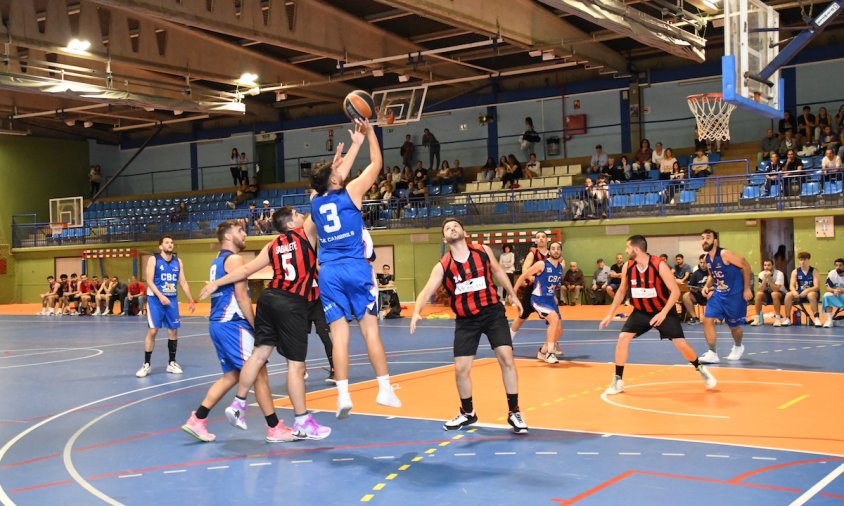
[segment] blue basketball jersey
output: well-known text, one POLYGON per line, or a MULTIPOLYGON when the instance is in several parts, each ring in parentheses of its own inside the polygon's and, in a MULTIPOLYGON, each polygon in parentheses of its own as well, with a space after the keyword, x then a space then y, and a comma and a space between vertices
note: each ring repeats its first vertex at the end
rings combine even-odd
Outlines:
POLYGON ((814 267, 809 267, 808 272, 804 273, 802 269, 799 266, 796 270, 796 276, 797 290, 801 291, 812 287, 814 282, 814 267))
POLYGON ((345 189, 328 191, 325 195, 315 197, 312 202, 312 217, 317 229, 317 233, 319 241, 318 258, 319 264, 336 260, 349 258, 358 259, 365 258, 363 242, 361 238, 361 232, 364 228, 361 211, 355 205, 345 189))
MULTIPOLYGON (((154 255, 155 261, 154 276, 152 280, 146 280, 156 286, 161 293, 167 297, 172 298, 177 298, 177 288, 179 280, 180 264, 177 255, 173 254, 169 262, 163 259, 159 253, 154 255)), ((154 297, 154 293, 148 288, 148 295, 154 297)))
POLYGON ((547 259, 543 260, 544 266, 542 272, 536 275, 534 281, 534 287, 531 294, 540 297, 553 297, 559 286, 563 276, 562 269, 562 263, 555 266, 547 259))
MULTIPOLYGON (((234 283, 221 286, 211 295, 211 307, 209 320, 215 322, 222 322, 243 320, 244 317, 235 297, 234 283)), ((228 250, 222 250, 212 263, 210 270, 210 280, 216 280, 221 278, 227 274, 225 267, 225 260, 234 253, 228 250)))
POLYGON ((741 297, 744 290, 744 281, 743 274, 740 268, 732 264, 726 265, 721 257, 721 251, 724 249, 719 247, 716 251, 714 258, 712 258, 707 254, 705 258, 710 274, 713 278, 714 294, 725 296, 736 296, 741 297))

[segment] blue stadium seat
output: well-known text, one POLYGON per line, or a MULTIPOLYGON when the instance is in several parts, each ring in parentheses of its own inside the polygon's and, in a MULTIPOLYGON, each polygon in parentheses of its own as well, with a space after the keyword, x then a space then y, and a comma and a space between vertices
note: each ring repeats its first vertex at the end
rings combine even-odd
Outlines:
POLYGON ((686 187, 691 190, 699 190, 705 186, 706 178, 693 178, 686 181, 686 187))
POLYGON ((628 206, 628 195, 624 194, 618 195, 612 195, 610 203, 612 209, 620 209, 624 208, 628 206))
POLYGON ((745 204, 750 201, 754 201, 758 199, 761 193, 760 186, 756 185, 752 185, 750 186, 745 186, 742 191, 740 202, 745 204))
POLYGON ((651 180, 658 180, 660 175, 660 173, 659 169, 651 169, 648 173, 648 178, 651 180))
POLYGON ((446 184, 441 186, 441 192, 439 192, 443 195, 446 195, 453 194, 455 190, 455 188, 454 184, 446 184))
POLYGON ((677 155, 676 158, 678 162, 678 164, 681 169, 685 169, 689 164, 689 156, 687 155, 677 155))
POLYGON ((509 212, 509 207, 508 203, 504 202, 499 202, 495 204, 494 210, 494 214, 505 214, 509 212))
POLYGON ((644 197, 644 207, 654 207, 659 205, 661 200, 661 195, 658 193, 647 193, 644 197))
POLYGON ((398 189, 397 194, 398 198, 402 199, 406 199, 408 195, 409 191, 409 189, 407 188, 403 188, 399 190, 398 189))
POLYGON ((697 195, 696 191, 692 190, 681 190, 679 199, 677 202, 678 205, 690 205, 696 201, 696 197, 697 195))
POLYGON ((719 153, 710 153, 708 156, 708 160, 713 163, 722 161, 721 160, 721 154, 719 153))
POLYGON ((421 218, 427 218, 429 214, 429 209, 425 207, 418 208, 416 217, 421 218))
POLYGON ((801 157, 801 162, 803 166, 804 169, 809 169, 814 167, 814 159, 811 157, 801 157))
POLYGON ((429 209, 429 214, 428 212, 429 217, 433 218, 437 218, 442 217, 443 213, 442 208, 439 206, 434 206, 429 209))
POLYGON ((813 182, 807 182, 802 184, 801 187, 800 197, 804 199, 808 199, 817 198, 820 192, 820 184, 817 182, 811 181, 813 182))
POLYGON ((442 215, 443 217, 447 217, 454 216, 455 214, 455 210, 453 206, 451 205, 446 205, 442 207, 442 215))
POLYGON ((748 179, 748 184, 754 186, 764 185, 767 179, 765 174, 751 174, 748 179))
POLYGON ((455 210, 455 215, 460 216, 465 216, 469 214, 469 208, 467 204, 458 204, 454 206, 455 210))
POLYGON ((628 207, 642 207, 645 201, 644 194, 640 193, 636 193, 629 196, 628 207))
POLYGON ((428 193, 431 196, 436 196, 441 194, 441 186, 437 185, 433 185, 428 187, 429 190, 428 193))
POLYGON ((824 183, 823 192, 825 196, 841 196, 844 191, 844 182, 840 181, 828 181, 824 183))

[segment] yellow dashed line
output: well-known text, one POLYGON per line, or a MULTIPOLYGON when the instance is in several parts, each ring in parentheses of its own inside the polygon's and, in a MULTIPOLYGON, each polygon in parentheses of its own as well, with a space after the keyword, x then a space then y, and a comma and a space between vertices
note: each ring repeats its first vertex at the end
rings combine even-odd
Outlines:
POLYGON ((568 398, 572 398, 577 396, 579 394, 572 394, 568 395, 568 398))
POLYGON ((541 404, 542 407, 546 407, 552 404, 549 402, 545 402, 541 404))
POLYGON ((373 490, 378 491, 382 490, 386 485, 385 483, 379 483, 373 487, 373 490))
POLYGON ((458 440, 463 438, 464 436, 461 434, 457 434, 459 435, 455 435, 452 439, 454 440, 458 440))
POLYGON ((555 402, 559 402, 563 400, 563 398, 557 398, 556 397, 555 402))
POLYGON ((396 478, 399 475, 395 473, 391 473, 384 479, 388 480, 392 480, 396 478))
POLYGON ((497 421, 503 421, 507 418, 503 416, 498 418, 497 417, 497 421))
POLYGON ((443 442, 438 445, 441 447, 442 447, 446 446, 450 444, 450 441, 445 441, 447 442, 443 442))
POLYGON ((804 394, 783 404, 776 409, 783 410, 809 397, 809 395, 808 394, 804 394))
POLYGON ((530 407, 525 411, 532 411, 536 410, 536 407, 530 407))
POLYGON ((360 502, 368 502, 372 499, 374 498, 374 494, 366 494, 368 495, 364 495, 361 499, 360 502))
MULTIPOLYGON (((473 428, 469 430, 466 432, 473 433, 475 432, 479 429, 475 428, 473 428)), ((503 419, 503 418, 504 417, 500 418, 503 419)))
POLYGON ((590 390, 585 390, 581 392, 581 395, 585 395, 590 393, 590 390))
POLYGON ((427 454, 434 454, 432 453, 436 452, 436 448, 431 448, 427 450, 424 452, 427 454))
POLYGON ((406 464, 401 466, 397 469, 400 471, 404 471, 410 468, 411 466, 408 464, 406 464))
POLYGON ((422 458, 421 456, 417 456, 412 459, 411 462, 418 462, 422 460, 422 458))

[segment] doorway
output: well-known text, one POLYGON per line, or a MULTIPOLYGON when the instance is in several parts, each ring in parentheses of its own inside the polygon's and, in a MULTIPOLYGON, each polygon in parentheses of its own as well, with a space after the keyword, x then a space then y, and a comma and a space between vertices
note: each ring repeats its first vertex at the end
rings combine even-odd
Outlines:
MULTIPOLYGON (((770 219, 762 220, 761 233, 760 235, 762 259, 773 259, 775 269, 780 270, 787 281, 791 272, 795 267, 794 254, 794 229, 793 220, 789 218, 782 219, 770 219)), ((762 266, 753 266, 754 269, 758 269, 762 266)))

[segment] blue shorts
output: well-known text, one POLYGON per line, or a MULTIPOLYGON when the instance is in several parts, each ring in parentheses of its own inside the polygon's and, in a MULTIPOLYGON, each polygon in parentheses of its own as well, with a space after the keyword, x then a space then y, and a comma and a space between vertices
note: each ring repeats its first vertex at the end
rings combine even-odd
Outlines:
POLYGON ((343 317, 348 321, 355 319, 360 320, 368 313, 373 315, 377 313, 376 301, 377 289, 373 291, 374 285, 374 276, 372 268, 368 261, 364 259, 343 259, 343 260, 327 262, 320 266, 318 283, 327 323, 331 323, 343 317))
POLYGON ((161 328, 176 329, 180 328, 180 316, 177 297, 170 298, 170 305, 166 306, 161 303, 156 296, 152 295, 147 297, 147 316, 149 328, 161 328))
POLYGON ((557 303, 554 297, 542 297, 533 295, 531 298, 531 304, 535 311, 536 311, 540 318, 544 319, 552 313, 556 313, 561 320, 561 317, 557 303))
POLYGON ((725 321, 729 327, 736 327, 746 324, 747 308, 747 304, 740 294, 730 297, 720 295, 716 291, 706 304, 704 316, 708 318, 713 318, 725 321))
POLYGON ((837 296, 830 292, 824 294, 822 301, 822 309, 825 313, 827 308, 844 308, 844 294, 837 296))
POLYGON ((254 346, 254 330, 245 319, 225 322, 211 322, 209 326, 210 335, 218 356, 223 373, 227 373, 233 370, 241 370, 245 361, 250 357, 254 346))

